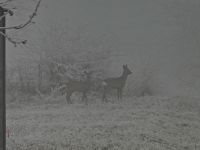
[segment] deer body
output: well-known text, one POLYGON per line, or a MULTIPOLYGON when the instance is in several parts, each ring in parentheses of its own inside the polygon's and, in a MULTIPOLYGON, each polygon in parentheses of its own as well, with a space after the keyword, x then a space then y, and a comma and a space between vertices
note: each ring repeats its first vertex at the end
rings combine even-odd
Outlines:
POLYGON ((82 102, 85 98, 86 102, 87 105, 87 96, 86 94, 89 90, 91 86, 91 82, 90 79, 92 72, 92 70, 90 73, 84 72, 86 74, 87 78, 87 80, 85 81, 70 81, 66 84, 67 88, 67 92, 66 97, 67 102, 72 104, 72 103, 70 99, 71 95, 75 92, 81 92, 83 93, 82 102))
POLYGON ((113 78, 109 78, 105 79, 102 83, 103 89, 104 87, 103 97, 103 101, 101 102, 104 102, 104 99, 107 103, 106 94, 106 93, 112 89, 117 89, 118 97, 118 101, 120 97, 121 101, 122 99, 122 90, 125 85, 126 80, 128 76, 129 75, 133 73, 128 69, 127 65, 125 65, 127 66, 123 65, 123 73, 121 77, 113 78))

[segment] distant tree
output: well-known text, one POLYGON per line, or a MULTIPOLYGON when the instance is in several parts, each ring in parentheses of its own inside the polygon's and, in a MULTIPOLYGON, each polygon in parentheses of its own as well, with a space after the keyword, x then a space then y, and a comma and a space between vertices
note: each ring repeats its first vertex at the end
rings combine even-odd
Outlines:
POLYGON ((107 74, 107 69, 110 64, 116 56, 116 50, 118 45, 116 38, 111 36, 107 34, 97 35, 92 34, 88 32, 85 25, 74 26, 70 27, 68 23, 63 23, 59 24, 57 23, 55 24, 47 25, 45 29, 38 33, 35 43, 33 45, 31 42, 26 44, 30 51, 26 51, 27 53, 27 59, 15 59, 14 62, 8 70, 8 75, 9 79, 7 86, 13 90, 19 89, 22 92, 34 93, 33 91, 35 90, 44 94, 51 92, 55 92, 54 88, 55 89, 59 88, 70 80, 84 80, 85 76, 84 71, 89 71, 93 70, 92 81, 92 90, 97 91, 100 89, 102 80, 107 74), (16 88, 12 89, 12 85, 18 86, 16 88))
POLYGON ((196 89, 200 87, 200 77, 199 79, 200 73, 200 16, 199 18, 200 10, 200 1, 198 0, 170 0, 161 5, 165 8, 163 9, 165 12, 164 21, 170 28, 173 33, 171 34, 170 41, 171 39, 169 46, 182 51, 181 57, 180 58, 184 59, 184 63, 182 63, 182 68, 180 68, 177 72, 177 78, 179 78, 181 82, 185 84, 185 85, 196 89))
POLYGON ((87 29, 85 25, 70 27, 68 23, 64 23, 60 24, 54 24, 47 27, 45 31, 43 31, 39 37, 37 42, 36 47, 32 47, 32 51, 37 59, 38 65, 40 72, 40 77, 43 81, 49 79, 48 83, 52 83, 52 85, 60 84, 64 84, 69 80, 82 80, 85 76, 83 72, 86 71, 93 70, 93 79, 95 79, 95 82, 93 82, 95 89, 100 85, 97 81, 101 82, 102 78, 106 75, 105 69, 111 62, 115 56, 116 49, 118 44, 116 39, 106 34, 103 34, 99 36, 94 35, 87 31, 87 29))

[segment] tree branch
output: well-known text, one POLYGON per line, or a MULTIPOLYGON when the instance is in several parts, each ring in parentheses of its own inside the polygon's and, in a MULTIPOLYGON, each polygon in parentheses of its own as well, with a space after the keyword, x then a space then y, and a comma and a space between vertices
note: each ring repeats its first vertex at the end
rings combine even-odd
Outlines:
MULTIPOLYGON (((33 19, 37 14, 38 9, 42 0, 39 0, 37 3, 37 4, 34 11, 27 22, 23 24, 15 26, 7 27, 0 27, 0 34, 4 36, 5 38, 16 46, 18 45, 16 44, 26 44, 26 41, 28 40, 25 40, 15 41, 14 38, 10 37, 2 32, 2 30, 8 30, 6 29, 13 30, 18 30, 24 28, 31 23, 35 23, 31 21, 33 20, 33 19)), ((10 14, 12 17, 13 13, 10 9, 3 8, 5 11, 4 15, 0 17, 0 20, 8 14, 10 14)), ((1 3, 0 2, 0 6, 2 4, 4 5, 9 2, 11 1, 9 0, 5 1, 7 2, 1 3)))
POLYGON ((33 13, 32 14, 31 16, 30 14, 30 19, 25 23, 20 25, 8 27, 0 27, 1 30, 6 29, 21 29, 25 27, 32 22, 33 23, 32 21, 33 19, 37 14, 37 12, 41 2, 41 0, 39 0, 33 13))

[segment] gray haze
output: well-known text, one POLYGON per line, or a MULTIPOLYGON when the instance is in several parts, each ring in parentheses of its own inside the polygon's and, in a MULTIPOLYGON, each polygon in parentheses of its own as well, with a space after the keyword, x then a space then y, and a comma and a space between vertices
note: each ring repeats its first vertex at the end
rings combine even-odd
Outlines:
MULTIPOLYGON (((72 24, 88 24, 91 32, 98 34, 108 33, 118 38, 120 46, 118 51, 121 53, 117 64, 112 65, 121 71, 123 64, 128 64, 134 73, 134 71, 139 63, 148 63, 150 67, 158 67, 160 70, 158 79, 164 81, 166 90, 177 93, 173 90, 179 88, 175 83, 178 82, 176 77, 184 73, 184 65, 188 66, 187 61, 193 59, 193 54, 191 50, 190 57, 188 57, 188 53, 185 53, 182 48, 176 47, 171 44, 173 35, 177 31, 177 27, 168 25, 166 22, 170 17, 164 9, 163 7, 175 1, 162 0, 164 1, 154 0, 149 1, 147 0, 111 0, 113 1, 105 0, 56 0, 43 0, 42 5, 39 9, 38 15, 35 19, 36 25, 28 29, 28 40, 32 41, 34 30, 40 29, 44 29, 46 25, 52 22, 63 22, 67 20, 72 24)), ((7 59, 9 64, 13 57, 22 57, 23 52, 27 48, 22 49, 21 47, 14 48, 12 44, 8 43, 7 46, 7 59)), ((11 25, 13 22, 8 19, 7 25, 11 25)), ((31 7, 27 3, 26 7, 31 7)), ((24 18, 19 18, 20 20, 24 20, 24 18)), ((179 45, 182 45, 181 41, 179 45)), ((181 92, 178 89, 177 92, 181 92)))

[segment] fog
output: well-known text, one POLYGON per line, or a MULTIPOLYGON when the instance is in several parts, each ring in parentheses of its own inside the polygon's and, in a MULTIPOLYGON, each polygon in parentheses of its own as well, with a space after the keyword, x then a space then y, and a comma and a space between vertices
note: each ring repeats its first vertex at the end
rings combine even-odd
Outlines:
MULTIPOLYGON (((19 44, 15 45, 7 40, 6 51, 7 55, 6 86, 6 143, 7 149, 60 149, 77 149, 86 150, 102 149, 106 150, 153 149, 165 150, 174 149, 200 149, 200 132, 199 128, 200 120, 199 113, 200 103, 199 99, 200 81, 200 0, 94 0, 42 0, 38 11, 31 24, 21 30, 6 30, 8 36, 17 41, 27 40, 26 44, 19 44)), ((6 16, 6 26, 20 25, 29 20, 38 0, 17 0, 8 2, 17 4, 13 16, 6 16)))
MULTIPOLYGON (((121 73, 123 64, 128 64, 134 74, 134 70, 137 70, 138 64, 148 64, 148 68, 155 67, 159 69, 158 75, 158 79, 162 81, 163 93, 174 94, 181 94, 192 91, 191 88, 183 87, 179 78, 183 78, 184 82, 189 84, 191 79, 195 84, 199 80, 198 76, 199 70, 199 47, 193 46, 194 41, 198 43, 199 37, 199 28, 196 28, 199 24, 200 19, 194 15, 199 13, 199 1, 185 1, 165 0, 161 1, 157 0, 125 0, 127 1, 115 0, 111 1, 105 0, 98 1, 90 0, 56 0, 43 0, 38 12, 34 20, 35 24, 24 30, 21 34, 22 37, 27 39, 29 43, 34 41, 33 39, 37 37, 36 32, 39 31, 45 30, 46 26, 52 23, 58 23, 68 21, 71 25, 86 24, 91 33, 96 34, 108 34, 118 39, 118 50, 117 61, 112 64, 112 68, 116 68, 121 73), (187 31, 189 29, 195 29, 191 33, 187 31), (194 8, 194 12, 190 10, 194 8), (187 19, 191 17, 191 21, 187 19), (178 18, 181 20, 176 20, 178 18), (195 31, 197 35, 194 34, 195 31)), ((7 64, 13 60, 13 58, 24 57, 30 57, 24 54, 24 51, 28 51, 27 46, 19 46, 15 48, 11 43, 7 42, 7 64)), ((19 11, 19 13, 13 20, 10 16, 7 21, 7 26, 24 20, 28 16, 30 12, 26 10, 26 15, 19 11)), ((27 8, 33 8, 32 4, 27 2, 24 6, 27 8)), ((192 89, 197 90, 196 87, 192 89)))

